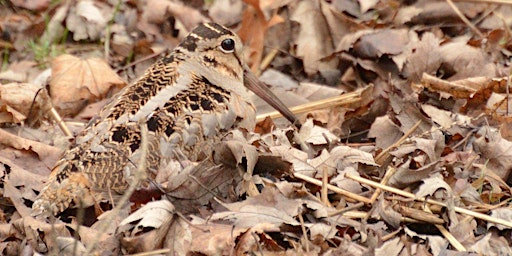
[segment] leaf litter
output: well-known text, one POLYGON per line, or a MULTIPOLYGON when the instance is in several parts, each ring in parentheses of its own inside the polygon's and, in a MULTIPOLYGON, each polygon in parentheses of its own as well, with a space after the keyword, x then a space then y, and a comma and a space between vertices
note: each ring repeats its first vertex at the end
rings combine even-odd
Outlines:
MULTIPOLYGON (((512 45, 510 34, 512 6, 501 1, 486 3, 417 0, 405 2, 393 1, 232 0, 200 1, 147 0, 144 4, 132 1, 79 1, 75 4, 41 1, 7 1, 0 10, 0 47, 4 59, 0 76, 0 117, 1 129, 0 166, 0 252, 4 255, 57 254, 67 255, 152 253, 163 254, 241 255, 246 254, 277 255, 452 255, 465 252, 469 255, 512 255, 511 169, 510 60, 512 45), (197 23, 210 20, 227 25, 239 33, 246 44, 246 59, 250 66, 299 117, 303 124, 300 131, 284 121, 259 99, 254 98, 260 119, 255 133, 234 130, 219 144, 211 157, 199 163, 175 161, 159 173, 151 187, 133 192, 129 205, 110 205, 101 200, 96 207, 69 210, 48 221, 31 217, 30 207, 54 164, 69 142, 50 113, 52 108, 58 111, 75 135, 115 92, 140 75, 163 49, 172 48, 197 23)), ((118 201, 119 195, 110 193, 104 199, 118 201)))

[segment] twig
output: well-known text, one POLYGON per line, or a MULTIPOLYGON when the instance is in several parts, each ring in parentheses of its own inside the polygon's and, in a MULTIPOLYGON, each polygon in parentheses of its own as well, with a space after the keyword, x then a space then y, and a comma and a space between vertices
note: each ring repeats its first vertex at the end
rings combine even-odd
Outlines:
POLYGON ((465 2, 480 3, 484 3, 499 4, 512 5, 512 1, 508 0, 455 0, 453 1, 460 2, 465 2))
POLYGON ((321 196, 321 200, 323 204, 330 207, 331 205, 328 199, 328 187, 327 189, 328 181, 328 174, 327 169, 323 169, 322 175, 322 179, 321 196))
MULTIPOLYGON (((330 184, 326 184, 327 188, 332 191, 345 196, 349 198, 351 198, 357 201, 362 202, 366 204, 370 204, 370 200, 367 198, 348 191, 342 189, 330 184)), ((322 181, 317 180, 315 179, 299 173, 294 173, 293 176, 318 186, 322 186, 322 181)))
POLYGON ((301 228, 303 233, 304 245, 306 252, 309 252, 310 250, 307 236, 307 232, 304 224, 304 220, 302 216, 302 214, 298 214, 299 222, 300 220, 301 228))
POLYGON ((73 136, 71 132, 67 126, 64 122, 61 117, 55 109, 53 106, 50 110, 50 115, 57 123, 59 127, 67 137, 71 137, 73 136))
MULTIPOLYGON (((350 174, 346 174, 345 177, 367 185, 400 195, 411 199, 432 204, 441 206, 448 207, 446 204, 435 200, 423 198, 424 197, 418 198, 413 194, 408 192, 384 185, 378 183, 355 175, 350 174)), ((454 208, 455 212, 471 216, 479 219, 499 224, 512 228, 512 222, 479 213, 459 207, 455 206, 454 208)))
POLYGON ((447 2, 453 10, 459 17, 471 30, 481 38, 484 38, 484 35, 466 18, 458 8, 452 1, 453 0, 446 0, 447 2))
POLYGON ((270 64, 275 57, 279 51, 278 49, 272 49, 262 60, 258 69, 256 73, 255 71, 256 76, 260 76, 262 71, 266 69, 270 64))
MULTIPOLYGON (((465 247, 447 230, 444 226, 439 224, 435 224, 436 227, 450 243, 453 247, 459 251, 467 251, 465 247)), ((424 210, 429 213, 433 213, 432 212, 428 206, 429 205, 424 205, 424 210)))
POLYGON ((157 250, 145 252, 134 254, 130 254, 126 256, 143 256, 160 255, 170 253, 170 249, 160 249, 158 250, 157 250))
POLYGON ((329 218, 330 217, 342 214, 340 215, 344 215, 343 214, 348 212, 359 208, 365 205, 364 204, 363 202, 360 202, 353 205, 336 211, 329 213, 328 214, 329 218))
POLYGON ((392 149, 400 145, 413 133, 414 133, 421 123, 423 121, 419 120, 416 124, 407 131, 399 140, 387 148, 385 149, 375 157, 375 162, 379 164, 381 164, 381 162, 389 153, 392 149))

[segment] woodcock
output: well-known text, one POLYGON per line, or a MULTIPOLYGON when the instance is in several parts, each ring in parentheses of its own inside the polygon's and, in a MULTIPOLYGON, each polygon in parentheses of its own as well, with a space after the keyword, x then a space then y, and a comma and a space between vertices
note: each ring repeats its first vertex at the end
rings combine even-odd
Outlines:
POLYGON ((293 120, 293 114, 263 85, 257 83, 255 78, 246 67, 242 59, 242 43, 238 36, 223 26, 213 23, 205 23, 194 29, 177 47, 155 63, 135 82, 122 90, 76 138, 74 145, 64 153, 62 158, 53 169, 46 186, 41 191, 33 205, 34 215, 46 213, 55 215, 91 196, 96 191, 114 191, 120 193, 127 189, 139 163, 145 163, 147 176, 154 179, 159 169, 166 165, 172 159, 186 159, 190 161, 197 161, 210 153, 214 144, 233 128, 253 129, 255 125, 255 109, 251 101, 251 96, 244 84, 261 97, 293 120), (147 132, 148 154, 141 153, 142 126, 147 132))

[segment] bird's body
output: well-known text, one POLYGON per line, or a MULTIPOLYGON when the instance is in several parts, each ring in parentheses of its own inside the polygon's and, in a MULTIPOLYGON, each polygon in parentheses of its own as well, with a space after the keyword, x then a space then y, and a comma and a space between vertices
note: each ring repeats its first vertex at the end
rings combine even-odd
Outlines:
POLYGON ((142 77, 119 93, 77 137, 73 146, 65 152, 54 168, 47 184, 38 196, 33 205, 34 213, 47 212, 56 214, 90 196, 88 192, 110 190, 122 193, 128 186, 138 164, 144 162, 148 178, 154 178, 159 169, 171 160, 183 160, 198 161, 208 156, 213 144, 218 141, 230 130, 236 127, 252 130, 255 123, 255 110, 250 99, 250 94, 244 85, 244 69, 242 59, 242 44, 239 38, 229 30, 217 24, 209 23, 201 25, 192 31, 179 46, 150 67, 142 77), (141 148, 142 130, 147 130, 148 154, 143 154, 141 148))

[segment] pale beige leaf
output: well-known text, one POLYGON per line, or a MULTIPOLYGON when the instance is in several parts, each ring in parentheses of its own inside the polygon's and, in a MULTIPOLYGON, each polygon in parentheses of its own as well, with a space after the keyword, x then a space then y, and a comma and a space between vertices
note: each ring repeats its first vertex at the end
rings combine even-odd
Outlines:
POLYGON ((407 56, 407 60, 405 63, 403 71, 404 75, 412 81, 420 81, 423 73, 434 74, 437 70, 441 64, 442 60, 442 56, 440 51, 439 46, 441 42, 433 33, 427 32, 422 35, 420 42, 413 41, 409 42, 405 51, 401 55, 407 56))
POLYGON ((375 249, 375 255, 379 255, 394 256, 400 255, 400 253, 404 247, 403 243, 400 239, 400 237, 396 237, 386 242, 383 245, 375 249))
POLYGON ((47 110, 49 109, 48 99, 44 98, 45 93, 39 93, 37 98, 36 93, 42 88, 33 84, 27 83, 9 83, 11 84, 0 85, 0 104, 5 106, 6 110, 13 118, 12 122, 19 123, 23 123, 26 119, 30 111, 32 111, 32 118, 34 118, 34 113, 38 113, 38 111, 42 109, 47 110))
MULTIPOLYGON (((421 197, 434 196, 435 198, 435 193, 439 190, 443 191, 448 194, 448 198, 452 194, 452 190, 451 188, 444 180, 440 175, 435 175, 435 176, 428 178, 424 179, 422 184, 416 192, 415 194, 417 197, 421 197)), ((444 199, 447 196, 443 196, 444 199)))
POLYGON ((480 153, 482 159, 488 160, 487 164, 489 168, 493 170, 500 178, 506 180, 512 168, 512 142, 509 141, 503 138, 497 129, 485 126, 481 128, 477 133, 481 136, 475 140, 474 145, 473 143, 476 152, 480 153))
POLYGON ((328 130, 322 127, 313 124, 313 119, 308 119, 302 126, 299 132, 299 136, 302 141, 316 145, 326 144, 331 142, 335 142, 339 140, 339 138, 333 134, 328 130))
POLYGON ((330 33, 327 25, 318 6, 312 1, 301 1, 292 15, 291 19, 300 23, 301 27, 296 41, 297 49, 297 55, 303 59, 306 73, 311 76, 319 72, 325 77, 329 78, 335 74, 339 74, 336 68, 337 66, 338 60, 334 58, 330 60, 326 60, 322 59, 333 53, 334 48, 333 43, 330 39, 330 33))
MULTIPOLYGON (((499 208, 492 210, 490 215, 493 217, 507 221, 512 221, 512 209, 508 208, 499 208)), ((499 229, 500 230, 510 229, 510 227, 506 227, 502 225, 498 224, 495 224, 491 222, 488 222, 487 226, 488 230, 490 227, 495 227, 499 229)))
POLYGON ((54 106, 63 114, 69 114, 73 115, 79 112, 84 106, 87 103, 99 101, 111 93, 117 91, 125 85, 124 81, 102 60, 98 58, 91 58, 83 59, 70 55, 65 54, 58 57, 52 62, 52 77, 50 81, 50 93, 54 106))
POLYGON ((101 8, 97 5, 98 3, 88 0, 83 1, 79 1, 76 5, 71 7, 68 16, 66 20, 66 24, 68 29, 73 32, 73 39, 76 41, 87 39, 95 40, 99 39, 101 33, 103 32, 108 21, 107 16, 108 11, 106 11, 108 5, 101 5, 101 8))
POLYGON ((378 148, 385 149, 392 145, 400 139, 403 135, 398 126, 392 122, 389 116, 384 116, 380 117, 377 117, 371 127, 369 132, 368 137, 372 137, 376 138, 376 145, 378 148))
POLYGON ((194 241, 192 234, 192 229, 196 228, 191 226, 185 219, 181 218, 176 218, 172 223, 166 236, 166 240, 164 242, 163 247, 170 250, 169 255, 186 255, 191 252, 190 249, 191 245, 194 241))
POLYGON ((137 223, 137 228, 141 230, 148 227, 155 228, 159 228, 163 222, 169 219, 174 213, 175 209, 171 202, 167 200, 160 200, 158 201, 150 202, 145 205, 120 222, 119 226, 127 225, 130 223, 137 223))

